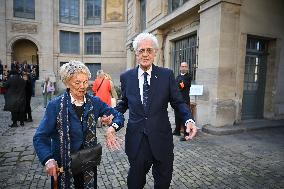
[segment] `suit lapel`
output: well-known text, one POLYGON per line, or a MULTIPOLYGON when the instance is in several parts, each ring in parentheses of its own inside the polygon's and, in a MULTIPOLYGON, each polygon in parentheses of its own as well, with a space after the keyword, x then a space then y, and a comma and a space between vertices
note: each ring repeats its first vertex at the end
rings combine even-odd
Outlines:
POLYGON ((144 110, 141 100, 140 90, 139 86, 138 71, 138 67, 137 65, 136 69, 133 69, 130 80, 130 83, 132 83, 131 88, 133 88, 135 96, 136 96, 136 99, 139 105, 139 109, 143 110, 144 112, 144 110))
POLYGON ((152 70, 150 82, 150 92, 149 96, 150 96, 149 100, 149 104, 148 108, 149 108, 147 111, 148 112, 150 111, 150 106, 151 108, 152 101, 155 96, 156 90, 157 92, 158 84, 159 84, 158 81, 159 75, 158 77, 158 72, 157 65, 156 67, 153 63, 152 68, 152 70))

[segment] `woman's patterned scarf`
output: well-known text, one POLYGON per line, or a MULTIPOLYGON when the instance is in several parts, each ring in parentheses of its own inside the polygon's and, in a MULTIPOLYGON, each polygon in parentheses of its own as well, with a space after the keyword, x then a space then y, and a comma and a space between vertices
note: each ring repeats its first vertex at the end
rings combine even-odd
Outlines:
MULTIPOLYGON (((72 174, 71 168, 70 139, 70 122, 68 112, 68 108, 71 107, 71 100, 69 90, 66 90, 62 96, 60 105, 60 109, 59 113, 57 117, 57 128, 59 133, 60 139, 60 146, 61 166, 63 166, 64 171, 59 178, 60 188, 63 189, 75 188, 74 185, 74 180, 72 174)), ((94 114, 94 108, 90 97, 86 93, 86 103, 85 108, 87 104, 89 111, 84 111, 83 116, 83 121, 82 123, 87 129, 86 137, 84 141, 83 147, 93 146, 97 143, 96 138, 96 121, 94 114), (86 116, 87 113, 87 119, 85 118, 86 116)), ((96 184, 94 178, 94 174, 97 174, 93 171, 88 171, 84 172, 84 189, 93 188, 96 184)))

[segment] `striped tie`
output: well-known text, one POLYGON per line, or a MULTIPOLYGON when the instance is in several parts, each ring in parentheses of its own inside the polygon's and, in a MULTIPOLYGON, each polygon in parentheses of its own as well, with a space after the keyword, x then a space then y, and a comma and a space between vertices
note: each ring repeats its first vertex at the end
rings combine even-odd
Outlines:
POLYGON ((150 86, 149 86, 147 78, 148 74, 147 72, 144 72, 144 76, 143 91, 143 101, 144 111, 147 111, 147 108, 149 104, 148 105, 149 100, 149 96, 150 86))

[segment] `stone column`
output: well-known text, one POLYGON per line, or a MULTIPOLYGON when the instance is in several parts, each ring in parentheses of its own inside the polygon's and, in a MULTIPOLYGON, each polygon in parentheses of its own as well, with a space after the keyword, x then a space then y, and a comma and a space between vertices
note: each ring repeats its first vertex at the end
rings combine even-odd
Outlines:
POLYGON ((231 125, 236 121, 237 113, 237 98, 236 100, 237 82, 236 77, 239 48, 240 28, 239 30, 240 14, 240 9, 241 1, 237 0, 210 0, 200 5, 200 10, 199 50, 197 76, 197 83, 204 85, 204 95, 198 99, 197 104, 198 104, 197 113, 200 119, 198 122, 203 125, 208 124, 219 127, 220 126, 231 125))

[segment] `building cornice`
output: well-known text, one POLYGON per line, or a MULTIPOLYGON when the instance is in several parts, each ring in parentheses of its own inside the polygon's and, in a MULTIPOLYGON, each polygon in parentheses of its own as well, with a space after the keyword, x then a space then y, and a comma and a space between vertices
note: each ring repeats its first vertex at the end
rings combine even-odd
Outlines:
POLYGON ((203 1, 200 5, 200 9, 198 13, 200 14, 201 13, 209 9, 210 8, 215 6, 221 3, 228 3, 237 5, 241 6, 242 5, 242 1, 244 0, 205 0, 207 1, 203 1))

